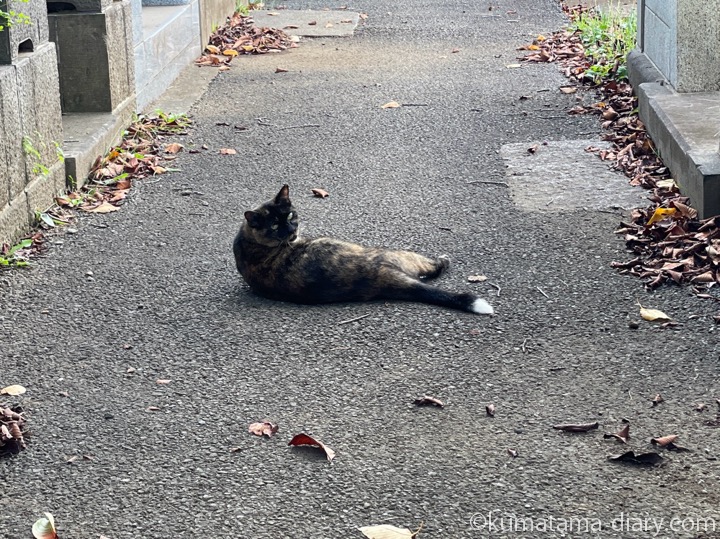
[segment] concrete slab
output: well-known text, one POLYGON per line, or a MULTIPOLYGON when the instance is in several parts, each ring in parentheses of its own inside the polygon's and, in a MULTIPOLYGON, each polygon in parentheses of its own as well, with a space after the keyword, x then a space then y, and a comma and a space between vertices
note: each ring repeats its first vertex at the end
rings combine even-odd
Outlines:
POLYGON ((625 176, 609 168, 607 163, 585 149, 590 146, 610 148, 609 144, 592 139, 506 144, 501 147, 501 157, 506 160, 508 181, 514 203, 525 211, 542 212, 557 212, 582 209, 629 209, 643 205, 647 202, 644 191, 630 186, 625 176), (534 153, 528 150, 535 147, 534 153))
POLYGON ((62 122, 64 137, 63 147, 65 155, 66 175, 80 186, 84 184, 90 169, 97 157, 106 153, 109 148, 118 143, 122 132, 131 122, 135 109, 135 102, 134 98, 129 98, 112 113, 76 113, 64 114, 62 122))
POLYGON ((325 11, 313 10, 260 10, 250 12, 257 26, 283 29, 289 34, 306 37, 343 37, 352 36, 360 20, 359 13, 342 10, 325 11))
POLYGON ((691 204, 698 210, 701 219, 720 214, 720 92, 690 93, 676 93, 644 54, 635 50, 628 58, 630 78, 638 96, 640 114, 665 163, 671 171, 683 194, 690 197, 691 204))
POLYGON ((187 113, 190 109, 204 94, 213 78, 220 73, 216 68, 206 67, 198 67, 195 63, 185 67, 168 89, 157 99, 145 108, 143 112, 151 112, 157 110, 161 110, 168 113, 179 114, 187 113))

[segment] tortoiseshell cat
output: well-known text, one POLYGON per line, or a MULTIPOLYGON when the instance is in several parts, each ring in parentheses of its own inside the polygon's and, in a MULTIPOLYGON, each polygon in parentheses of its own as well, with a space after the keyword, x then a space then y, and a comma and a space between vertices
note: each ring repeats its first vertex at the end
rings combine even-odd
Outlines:
POLYGON ((276 196, 256 209, 244 213, 245 219, 234 241, 233 250, 238 270, 254 292, 271 299, 307 304, 380 299, 393 299, 427 303, 461 310, 477 314, 493 314, 493 308, 485 301, 470 293, 454 293, 428 285, 423 280, 437 278, 448 266, 449 260, 443 256, 434 260, 410 251, 397 251, 366 247, 327 237, 307 238, 298 236, 298 215, 290 200, 288 185, 284 185, 276 196))

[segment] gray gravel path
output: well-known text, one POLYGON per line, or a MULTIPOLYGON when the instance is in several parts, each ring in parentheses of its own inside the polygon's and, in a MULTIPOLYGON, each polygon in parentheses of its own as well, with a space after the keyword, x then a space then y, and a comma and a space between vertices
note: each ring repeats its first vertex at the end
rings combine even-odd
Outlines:
MULTIPOLYGON (((715 417, 719 357, 712 302, 697 300, 686 289, 666 287, 648 296, 638 280, 616 274, 609 262, 630 258, 615 230, 624 210, 528 211, 517 205, 503 184, 467 184, 474 180, 509 182, 500 152, 504 144, 598 138, 596 119, 563 115, 576 98, 556 91, 564 81, 555 65, 513 67, 519 46, 565 22, 555 0, 366 1, 348 6, 369 15, 353 37, 310 40, 288 53, 235 60, 233 69, 218 76, 192 112, 196 125, 182 143, 209 151, 178 154, 179 172, 141 183, 121 212, 82 218, 76 235, 68 235, 29 271, 0 273, 1 384, 22 383, 29 391, 19 399, 31 413, 33 438, 27 452, 0 460, 0 538, 30 538, 30 524, 46 510, 56 515, 62 539, 187 538, 361 538, 357 527, 385 523, 414 529, 423 521, 422 538, 524 537, 719 537, 720 429, 703 424, 715 417), (450 255, 454 264, 441 281, 447 288, 478 291, 496 307, 497 316, 489 318, 400 302, 310 307, 271 302, 252 296, 235 271, 230 245, 244 212, 289 182, 307 234, 326 234, 370 244, 450 255), (601 433, 620 430, 623 417, 631 422, 631 450, 649 451, 651 437, 676 433, 691 452, 666 454, 666 466, 648 469, 608 462, 607 457, 627 449, 601 433), (297 432, 310 431, 338 453, 332 466, 312 452, 291 450, 286 442, 297 432), (683 326, 666 330, 640 320, 636 300, 669 313, 683 326), (263 441, 247 434, 248 423, 266 418, 280 424, 280 433, 263 441), (567 434, 550 429, 556 423, 594 421, 601 427, 587 434, 567 434), (446 409, 415 408, 413 399, 426 393, 446 401, 446 409), (379 106, 390 101, 426 105, 384 110, 379 106), (329 199, 309 196, 311 187, 326 188, 329 199), (473 274, 488 275, 487 283, 467 283, 473 274), (485 417, 485 404, 496 405, 496 418, 485 417), (692 410, 696 402, 711 404, 705 413, 692 410), (236 148, 237 155, 219 155, 219 148, 236 148), (703 533, 707 524, 714 517, 716 532, 703 533), (342 326, 337 322, 364 315, 368 317, 342 326), (72 454, 93 458, 65 463, 72 454), (650 406, 657 392, 666 402, 650 406), (183 187, 200 193, 182 197, 183 187)), ((292 1, 287 6, 302 9, 328 4, 292 1)))

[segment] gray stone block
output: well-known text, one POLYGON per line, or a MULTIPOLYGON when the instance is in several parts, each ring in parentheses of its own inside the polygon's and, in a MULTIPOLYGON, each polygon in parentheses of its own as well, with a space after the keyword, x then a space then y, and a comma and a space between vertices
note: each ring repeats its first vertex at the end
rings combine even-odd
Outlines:
POLYGON ((132 16, 133 42, 133 46, 143 41, 143 27, 142 4, 141 0, 131 0, 132 16))
POLYGON ((116 2, 103 13, 58 13, 49 15, 51 39, 57 44, 63 112, 110 112, 133 93, 135 89, 132 38, 133 34, 130 0, 116 2))
POLYGON ((22 130, 20 118, 19 101, 16 68, 12 66, 0 66, 0 207, 7 205, 12 198, 11 193, 11 185, 20 178, 24 183, 25 173, 24 157, 22 151, 22 130))
POLYGON ((16 243, 19 239, 30 230, 30 221, 25 194, 23 192, 18 198, 0 209, 0 245, 6 243, 12 245, 16 243))
POLYGON ((166 90, 184 68, 195 60, 202 51, 198 27, 199 7, 197 0, 186 6, 146 7, 143 11, 145 29, 143 42, 135 48, 136 76, 136 90, 138 109, 142 110, 166 90))
POLYGON ((713 3, 714 7, 710 10, 707 4, 698 2, 694 0, 677 0, 677 27, 676 32, 678 44, 676 52, 677 60, 677 75, 673 85, 679 92, 697 92, 720 91, 720 57, 717 50, 720 45, 720 12, 717 8, 717 3, 713 3))
POLYGON ((48 13, 72 12, 74 11, 81 12, 93 12, 98 13, 103 11, 112 5, 113 0, 46 0, 48 13), (68 6, 72 6, 72 8, 68 10, 68 6))
POLYGON ((21 50, 25 52, 32 52, 49 40, 47 13, 47 8, 44 0, 30 0, 23 2, 16 0, 0 0, 0 10, 21 12, 30 18, 30 24, 16 23, 0 32, 0 64, 7 65, 16 62, 21 54, 21 50))
POLYGON ((62 144, 62 120, 60 106, 58 76, 56 63, 55 48, 52 43, 46 43, 35 52, 22 58, 16 65, 20 118, 24 148, 25 177, 11 183, 11 198, 20 193, 27 183, 27 179, 35 177, 38 169, 51 168, 58 162, 57 146, 62 144))
POLYGON ((28 212, 30 221, 34 220, 35 212, 47 210, 54 202, 54 198, 65 191, 66 187, 65 176, 65 167, 64 163, 57 162, 45 173, 34 177, 24 189, 27 203, 26 207, 28 212))

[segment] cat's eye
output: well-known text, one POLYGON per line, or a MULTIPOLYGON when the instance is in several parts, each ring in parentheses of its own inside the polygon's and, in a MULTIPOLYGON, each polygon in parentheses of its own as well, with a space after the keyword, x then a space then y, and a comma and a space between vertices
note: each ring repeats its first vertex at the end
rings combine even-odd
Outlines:
POLYGON ((289 212, 287 216, 287 221, 290 221, 293 217, 294 216, 293 212, 289 212))
POLYGON ((276 222, 275 224, 272 224, 271 227, 272 230, 276 230, 280 227, 279 226, 276 222))

